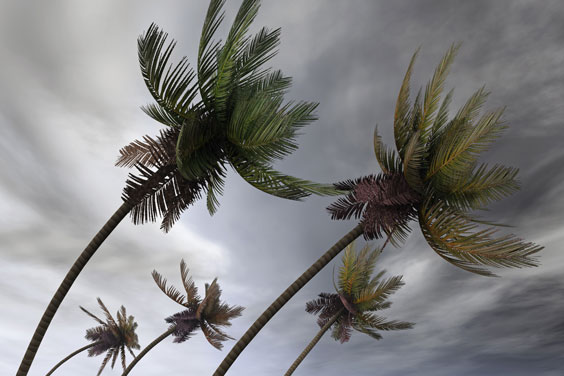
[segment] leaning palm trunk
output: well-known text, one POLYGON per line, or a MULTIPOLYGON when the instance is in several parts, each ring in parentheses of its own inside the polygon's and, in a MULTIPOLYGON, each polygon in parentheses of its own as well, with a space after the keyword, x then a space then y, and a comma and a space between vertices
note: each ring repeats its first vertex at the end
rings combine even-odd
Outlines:
POLYGON ((317 334, 307 346, 293 363, 288 370, 283 376, 288 376, 292 375, 295 370, 318 342, 328 329, 332 326, 342 313, 344 309, 342 309, 334 315, 319 331, 317 334))
POLYGON ((158 337, 154 340, 148 345, 136 356, 123 373, 122 376, 124 376, 128 375, 131 370, 143 356, 155 346, 163 340, 169 336, 176 330, 176 326, 172 326, 172 327, 158 337))
POLYGON ((348 245, 364 232, 362 225, 358 225, 343 237, 309 268, 293 283, 268 307, 239 340, 227 355, 212 376, 220 376, 225 374, 232 364, 243 350, 264 326, 280 309, 284 305, 309 281, 336 256, 348 245))
MULTIPOLYGON (((76 260, 68 272, 63 281, 53 296, 38 325, 28 346, 16 375, 17 376, 26 376, 32 363, 43 338, 57 310, 76 279, 86 264, 94 254, 103 242, 122 220, 144 197, 140 194, 126 200, 103 226, 76 260)), ((150 192, 153 188, 159 184, 159 180, 168 175, 172 170, 174 166, 167 166, 160 169, 151 179, 147 180, 144 187, 146 192, 150 192)))
POLYGON ((46 375, 47 376, 51 375, 54 371, 68 360, 75 356, 76 355, 98 344, 99 343, 96 342, 89 344, 73 352, 63 359, 52 368, 46 375))

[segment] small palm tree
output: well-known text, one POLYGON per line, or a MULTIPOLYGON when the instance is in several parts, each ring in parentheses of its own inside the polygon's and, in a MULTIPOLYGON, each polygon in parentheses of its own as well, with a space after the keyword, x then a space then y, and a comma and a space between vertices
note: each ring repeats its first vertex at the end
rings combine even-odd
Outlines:
POLYGON ((478 158, 501 133, 505 126, 501 119, 503 108, 476 118, 488 94, 483 87, 473 94, 452 119, 448 121, 448 108, 452 95, 451 90, 439 106, 440 99, 448 69, 460 45, 453 45, 444 56, 426 87, 423 99, 420 90, 412 107, 409 101, 409 83, 413 64, 418 51, 413 55, 399 93, 394 116, 394 134, 396 151, 385 147, 376 129, 374 136, 374 151, 382 173, 336 183, 335 188, 349 193, 328 207, 333 219, 361 218, 360 223, 344 236, 282 293, 253 324, 227 355, 213 375, 224 375, 236 358, 258 332, 283 305, 341 251, 362 233, 367 241, 385 236, 397 247, 410 234, 409 222, 416 219, 428 244, 446 261, 465 270, 488 277, 495 275, 484 267, 518 267, 537 266, 537 261, 532 256, 543 248, 509 234, 497 236, 496 224, 482 220, 471 214, 473 210, 484 210, 489 203, 514 193, 519 187, 516 177, 518 170, 497 164, 490 168, 485 164, 478 164, 478 158), (480 229, 480 224, 491 226, 480 229))
POLYGON ((291 375, 324 334, 332 327, 332 337, 342 343, 347 342, 350 338, 352 328, 377 340, 383 337, 376 331, 399 330, 412 328, 413 324, 408 322, 394 321, 388 321, 384 318, 373 314, 372 312, 388 308, 392 303, 386 300, 404 284, 400 275, 381 281, 384 271, 371 278, 377 258, 382 250, 377 248, 370 252, 367 245, 357 254, 354 250, 354 243, 350 244, 345 251, 339 273, 338 289, 335 285, 336 293, 321 293, 318 299, 306 303, 306 312, 313 314, 320 314, 317 322, 321 329, 294 362, 285 374, 285 376, 291 375))
POLYGON ((155 139, 145 136, 143 141, 135 141, 121 149, 117 165, 137 168, 138 175, 130 174, 122 196, 124 202, 95 236, 75 262, 52 298, 37 327, 16 376, 26 375, 49 324, 65 296, 83 268, 101 244, 126 215, 130 213, 135 224, 162 219, 161 229, 168 232, 184 210, 207 192, 207 209, 212 214, 218 209, 218 196, 223 192, 226 164, 230 166, 245 180, 256 188, 275 196, 297 201, 311 194, 332 195, 340 193, 330 185, 319 184, 280 173, 272 168, 273 161, 284 157, 297 149, 296 137, 300 128, 316 119, 314 112, 318 103, 304 102, 283 104, 284 95, 292 80, 277 70, 263 69, 262 65, 276 55, 281 29, 270 30, 263 28, 251 39, 246 34, 259 9, 259 0, 244 0, 234 21, 225 43, 211 41, 223 18, 222 8, 225 0, 211 0, 203 27, 197 58, 197 74, 189 69, 186 57, 175 65, 169 65, 169 59, 175 46, 174 40, 165 46, 167 35, 154 24, 138 40, 139 61, 146 86, 156 102, 143 108, 148 115, 167 126, 155 139))
POLYGON ((175 336, 174 343, 180 343, 190 338, 196 330, 200 329, 210 344, 221 351, 223 346, 222 342, 232 338, 222 331, 221 327, 231 326, 230 320, 241 315, 244 308, 239 306, 230 306, 220 301, 221 291, 216 277, 211 284, 205 284, 205 295, 203 299, 198 295, 198 291, 193 280, 189 275, 189 271, 184 260, 181 260, 180 267, 181 276, 186 295, 184 295, 173 286, 167 286, 167 281, 155 269, 152 274, 153 278, 160 289, 171 299, 186 309, 165 319, 166 322, 170 324, 169 329, 144 348, 123 373, 123 376, 127 375, 131 370, 144 355, 161 341, 171 335, 175 336))
POLYGON ((111 367, 113 368, 119 354, 121 357, 122 368, 126 370, 125 353, 126 348, 135 359, 132 349, 139 349, 138 337, 135 332, 137 325, 133 316, 127 316, 125 307, 121 306, 120 310, 117 313, 117 322, 112 316, 99 297, 97 300, 106 317, 105 322, 81 306, 79 308, 102 325, 87 330, 85 338, 93 342, 83 347, 72 353, 55 365, 47 374, 47 376, 51 375, 57 368, 77 354, 88 349, 88 356, 96 356, 106 352, 106 355, 99 370, 97 375, 100 375, 109 360, 112 359, 111 367))

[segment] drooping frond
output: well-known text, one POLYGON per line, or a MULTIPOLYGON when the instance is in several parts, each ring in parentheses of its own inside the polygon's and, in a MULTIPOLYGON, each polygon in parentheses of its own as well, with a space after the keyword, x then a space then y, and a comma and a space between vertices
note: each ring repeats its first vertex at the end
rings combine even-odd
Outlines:
POLYGON ((341 344, 349 341, 352 333, 352 315, 345 314, 340 316, 335 323, 333 327, 331 335, 334 339, 339 341, 341 344))
POLYGON ((200 326, 200 321, 196 317, 194 310, 191 308, 183 311, 166 318, 165 321, 175 327, 173 334, 174 338, 173 342, 177 343, 181 343, 189 339, 200 326))
POLYGON ((312 194, 321 195, 323 196, 340 194, 340 192, 334 189, 332 185, 316 183, 280 173, 269 166, 261 163, 253 162, 237 158, 231 161, 233 167, 243 179, 256 188, 266 193, 282 198, 294 200, 299 200, 312 194))
POLYGON ((387 147, 383 142, 381 137, 378 133, 377 127, 376 125, 374 132, 374 150, 376 158, 378 162, 383 173, 386 174, 398 173, 402 171, 401 163, 398 156, 394 150, 387 147))
POLYGON ((201 329, 207 341, 214 347, 220 351, 223 347, 222 341, 229 339, 219 333, 211 328, 206 322, 201 322, 201 329))
POLYGON ((155 282, 162 292, 170 298, 179 304, 189 308, 189 302, 185 301, 186 297, 182 294, 172 285, 167 287, 167 280, 155 270, 153 270, 152 275, 155 282))
POLYGON ((411 136, 413 129, 409 123, 410 113, 409 106, 410 80, 414 63, 420 48, 418 48, 412 57, 405 75, 399 92, 394 115, 394 135, 396 148, 401 158, 403 158, 404 153, 404 149, 411 136))
POLYGON ((196 74, 189 67, 186 57, 184 57, 174 66, 167 64, 175 45, 174 40, 163 50, 168 35, 161 30, 156 25, 152 23, 146 33, 138 38, 138 52, 140 65, 143 78, 149 91, 158 104, 165 110, 168 116, 161 117, 162 119, 173 118, 173 122, 164 124, 171 125, 181 122, 188 112, 191 104, 197 93, 197 85, 191 83, 196 74))
POLYGON ((425 89, 425 93, 419 129, 421 132, 421 136, 424 143, 427 141, 430 129, 435 121, 435 113, 437 109, 441 94, 444 88, 444 82, 449 71, 449 68, 461 44, 455 45, 453 44, 446 53, 436 69, 431 80, 428 83, 425 89))
POLYGON ((447 206, 440 201, 432 205, 428 203, 422 206, 419 215, 419 222, 423 235, 431 247, 443 258, 454 265, 471 272, 492 277, 494 274, 481 266, 502 267, 516 267, 537 266, 537 261, 529 257, 543 248, 533 243, 524 242, 513 235, 494 236, 498 229, 491 228, 478 231, 478 225, 469 221, 456 210, 447 206))
POLYGON ((336 189, 351 191, 345 197, 341 197, 326 209, 331 213, 331 219, 348 219, 352 217, 358 218, 362 216, 361 224, 364 228, 364 237, 368 240, 382 237, 382 232, 389 234, 397 232, 400 227, 404 231, 408 230, 407 223, 416 217, 415 205, 420 199, 419 194, 413 190, 405 180, 402 174, 384 175, 380 174, 376 176, 371 175, 335 184, 336 189))
POLYGON ((182 119, 180 117, 170 113, 162 107, 153 103, 147 105, 141 106, 141 110, 146 113, 150 117, 159 122, 170 127, 176 128, 180 128, 182 124, 182 119))
POLYGON ((216 212, 219 206, 219 201, 218 196, 223 194, 224 181, 225 175, 225 171, 222 169, 216 169, 211 171, 211 172, 207 179, 207 194, 206 205, 209 213, 212 215, 216 212))

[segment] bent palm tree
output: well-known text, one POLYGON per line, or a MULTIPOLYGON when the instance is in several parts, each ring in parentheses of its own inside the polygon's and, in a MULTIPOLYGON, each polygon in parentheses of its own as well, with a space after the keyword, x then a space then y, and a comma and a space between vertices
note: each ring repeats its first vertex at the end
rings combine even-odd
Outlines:
POLYGON ((183 285, 186 292, 186 297, 173 286, 167 287, 167 281, 157 271, 153 271, 152 276, 159 288, 170 298, 187 309, 164 319, 170 325, 169 329, 144 348, 124 372, 123 376, 127 375, 142 357, 157 344, 172 334, 175 338, 174 343, 181 343, 190 338, 197 329, 201 329, 205 337, 211 345, 220 350, 224 346, 221 342, 231 338, 219 328, 225 326, 231 326, 230 320, 241 315, 244 308, 239 306, 230 306, 220 301, 221 291, 216 279, 210 284, 205 284, 205 295, 202 300, 198 295, 198 291, 192 278, 188 276, 189 271, 183 259, 180 264, 180 268, 183 285))
POLYGON ((364 333, 378 340, 382 338, 377 330, 399 330, 412 328, 413 324, 408 322, 394 321, 388 321, 384 318, 373 314, 372 312, 388 308, 392 304, 386 299, 404 285, 401 276, 396 276, 383 281, 381 279, 385 271, 379 273, 371 279, 377 258, 382 250, 377 248, 370 252, 367 245, 357 254, 354 250, 354 242, 347 247, 342 258, 342 265, 339 271, 338 288, 336 293, 321 293, 318 299, 306 303, 306 312, 313 314, 320 314, 317 322, 321 329, 289 368, 285 376, 291 375, 324 334, 332 327, 332 337, 342 343, 346 342, 350 339, 351 329, 364 333))
POLYGON ((87 330, 85 338, 93 342, 72 353, 54 366, 46 375, 49 376, 61 365, 74 356, 83 351, 88 349, 88 356, 96 356, 105 352, 107 353, 97 374, 100 375, 109 360, 112 359, 111 367, 113 368, 117 359, 118 355, 121 355, 122 369, 126 370, 125 355, 126 348, 135 359, 132 349, 139 349, 138 338, 135 332, 137 325, 133 316, 127 316, 126 310, 122 305, 117 314, 117 323, 103 303, 99 297, 98 302, 106 317, 105 322, 82 307, 79 307, 101 325, 87 330))
POLYGON ((201 197, 202 191, 207 192, 207 206, 211 215, 217 210, 218 196, 222 193, 227 163, 232 166, 239 175, 256 188, 273 195, 292 200, 299 200, 311 194, 326 195, 339 194, 332 186, 319 184, 282 174, 272 168, 273 161, 289 154, 297 148, 295 138, 299 129, 316 118, 314 114, 317 103, 305 102, 283 104, 284 93, 291 86, 291 79, 280 72, 260 68, 275 55, 281 29, 271 31, 263 27, 253 38, 246 36, 249 27, 256 15, 259 7, 259 0, 243 0, 225 43, 212 42, 212 38, 223 18, 221 10, 225 0, 211 0, 203 27, 197 59, 197 83, 192 83, 196 75, 189 67, 185 57, 174 66, 168 64, 175 45, 174 40, 163 49, 167 36, 154 24, 138 40, 139 57, 143 78, 156 103, 143 108, 148 115, 168 126, 156 139, 146 136, 143 141, 136 141, 121 149, 117 165, 137 168, 139 175, 130 175, 122 196, 124 202, 91 241, 75 262, 52 298, 37 327, 18 370, 17 376, 26 375, 49 324, 65 296, 83 268, 102 243, 124 217, 131 212, 132 220, 136 224, 163 218, 161 228, 167 232, 188 206, 201 197), (199 92, 201 101, 193 101, 199 92))
POLYGON ((368 240, 386 236, 396 247, 408 236, 410 220, 417 220, 424 236, 430 246, 446 261, 465 270, 482 275, 493 276, 484 266, 501 267, 517 267, 536 266, 537 262, 531 256, 544 248, 511 235, 496 236, 497 229, 490 227, 482 229, 478 225, 497 225, 471 216, 470 211, 484 209, 491 202, 510 195, 519 188, 516 178, 518 170, 497 164, 491 168, 477 162, 480 153, 486 150, 506 126, 501 121, 502 109, 487 113, 479 119, 475 119, 487 96, 484 87, 474 93, 453 118, 448 121, 448 107, 452 94, 451 90, 438 106, 450 65, 459 47, 453 45, 444 56, 426 87, 422 104, 420 90, 413 105, 409 104, 409 83, 413 64, 418 52, 413 55, 399 93, 394 116, 394 135, 397 152, 384 146, 376 128, 374 136, 374 152, 383 173, 337 183, 335 188, 349 192, 346 196, 339 199, 328 208, 333 219, 361 218, 361 222, 342 238, 281 294, 253 324, 236 344, 217 369, 213 376, 224 375, 236 358, 260 330, 287 301, 337 255, 347 245, 362 234, 368 240))

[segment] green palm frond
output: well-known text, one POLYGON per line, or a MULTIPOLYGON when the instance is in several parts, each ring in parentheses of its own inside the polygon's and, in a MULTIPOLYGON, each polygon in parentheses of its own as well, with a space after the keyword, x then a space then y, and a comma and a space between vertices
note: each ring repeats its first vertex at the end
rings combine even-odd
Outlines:
POLYGON ((341 193, 331 185, 315 183, 310 181, 283 174, 271 168, 270 166, 257 162, 252 163, 247 160, 236 158, 232 158, 231 165, 243 179, 256 188, 266 193, 279 197, 298 201, 311 194, 322 195, 337 195, 341 193))
POLYGON ((250 25, 256 16, 260 5, 257 0, 244 0, 239 9, 225 43, 219 51, 217 66, 217 76, 216 76, 213 90, 214 108, 220 121, 227 121, 227 103, 232 89, 233 89, 237 63, 237 57, 241 55, 245 49, 248 39, 245 35, 250 25))
POLYGON ((395 276, 379 282, 381 275, 373 279, 370 284, 371 285, 365 284, 365 288, 361 290, 357 293, 353 302, 357 308, 361 311, 373 306, 376 303, 384 303, 389 297, 392 294, 399 290, 404 284, 401 276, 395 276))
POLYGON ((475 165, 480 153, 485 151, 494 140, 498 138, 502 130, 506 128, 501 119, 503 109, 484 114, 474 126, 463 119, 450 123, 449 129, 445 130, 444 134, 438 142, 436 150, 431 159, 429 168, 426 175, 426 179, 439 191, 448 191, 458 184, 471 172, 475 165))
POLYGON ((404 153, 404 149, 409 141, 413 132, 413 129, 409 123, 410 115, 409 95, 410 91, 410 81, 413 65, 418 54, 420 48, 418 48, 411 59, 399 92, 394 115, 394 135, 396 148, 401 158, 403 159, 404 153))
POLYGON ((506 167, 498 164, 489 169, 486 164, 481 164, 467 179, 457 186, 453 187, 447 195, 443 198, 448 204, 456 207, 462 210, 477 209, 483 208, 492 202, 500 200, 513 194, 519 189, 519 184, 516 178, 518 172, 517 168, 506 167))
POLYGON ((212 171, 207 180, 208 183, 207 188, 207 194, 206 205, 209 213, 212 215, 216 212, 219 206, 219 201, 218 196, 222 195, 223 193, 224 182, 225 174, 224 170, 220 169, 212 170, 212 171))
POLYGON ((394 150, 387 147, 383 142, 381 137, 378 133, 378 128, 376 125, 374 132, 374 150, 376 158, 378 162, 383 173, 387 174, 398 173, 402 171, 401 163, 398 156, 394 150))
POLYGON ((144 106, 141 106, 141 110, 149 116, 155 120, 167 126, 172 127, 181 127, 184 118, 181 118, 172 113, 169 112, 162 107, 156 104, 152 103, 144 106))
POLYGON ((367 334, 366 331, 369 331, 374 333, 373 330, 379 330, 384 331, 409 329, 413 327, 414 323, 405 322, 394 320, 388 321, 383 317, 370 313, 362 313, 362 314, 355 316, 353 325, 358 326, 359 330, 367 334))
POLYGON ((212 38, 224 18, 224 14, 221 10, 226 0, 211 0, 207 12, 202 31, 198 52, 198 60, 197 64, 198 78, 198 86, 202 100, 207 108, 212 108, 213 94, 212 89, 214 85, 217 72, 217 56, 221 45, 220 41, 211 44, 212 38))
POLYGON ((160 30, 157 25, 151 24, 146 33, 138 38, 138 54, 142 75, 149 91, 159 106, 164 109, 167 115, 148 109, 151 116, 156 115, 158 121, 174 119, 169 125, 180 122, 186 115, 197 92, 197 85, 191 83, 196 75, 190 67, 185 56, 174 66, 167 64, 175 46, 175 42, 171 41, 163 51, 168 34, 160 30))
POLYGON ((478 225, 469 221, 457 211, 439 201, 433 205, 428 203, 422 206, 419 215, 419 221, 422 232, 429 245, 443 258, 454 265, 474 273, 489 276, 495 276, 489 271, 476 265, 499 267, 514 267, 537 266, 537 261, 529 257, 543 248, 533 243, 525 242, 511 234, 495 237, 497 229, 491 228, 478 230, 478 225))
POLYGON ((424 170, 425 162, 425 145, 421 134, 421 130, 416 130, 406 146, 403 161, 403 173, 406 180, 411 188, 420 193, 424 190, 424 183, 421 175, 421 171, 424 170))
POLYGON ((460 46, 460 44, 455 45, 453 44, 446 53, 434 72, 433 76, 426 86, 420 123, 419 128, 423 142, 426 142, 428 138, 431 126, 435 123, 435 112, 437 109, 441 94, 444 88, 444 82, 449 71, 449 68, 460 46))

